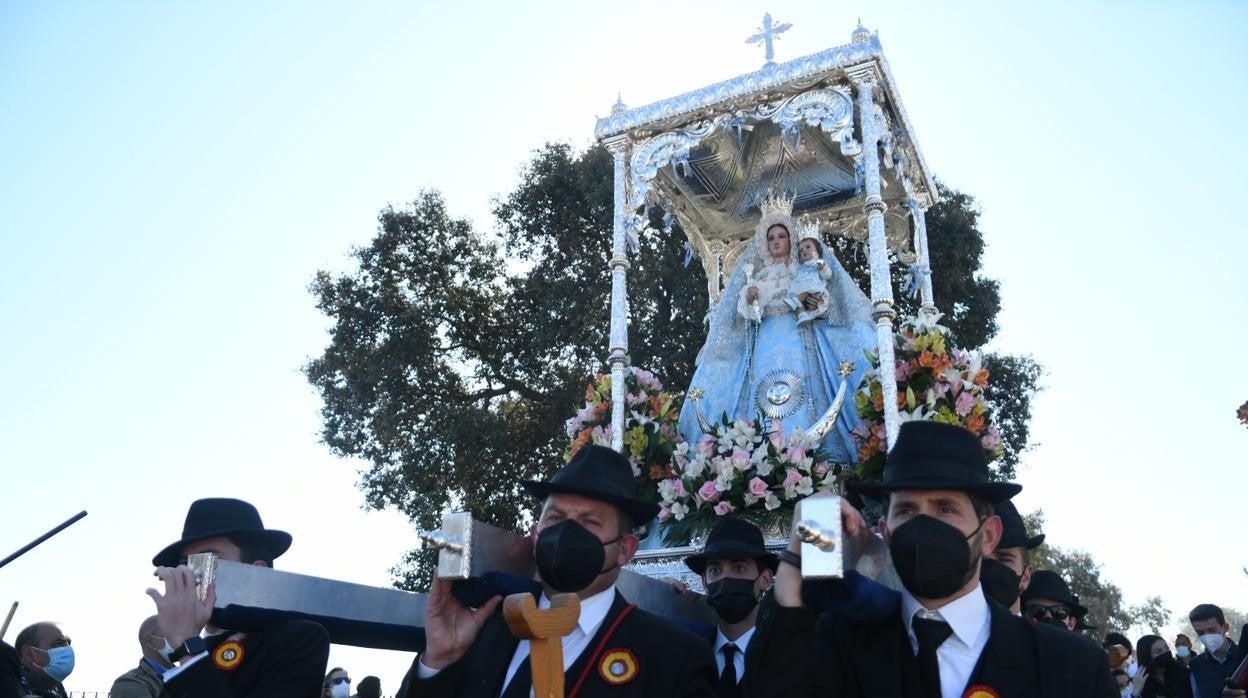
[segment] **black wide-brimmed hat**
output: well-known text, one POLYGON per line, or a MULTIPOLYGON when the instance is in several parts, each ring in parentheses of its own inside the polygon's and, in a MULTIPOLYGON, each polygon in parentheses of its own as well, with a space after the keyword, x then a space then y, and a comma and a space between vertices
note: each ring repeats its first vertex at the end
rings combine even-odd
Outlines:
POLYGON ((192 503, 185 520, 181 539, 167 546, 152 559, 155 566, 176 566, 179 562, 182 548, 190 543, 211 538, 226 537, 237 543, 256 541, 263 543, 271 558, 276 558, 288 550, 292 541, 292 536, 284 531, 265 529, 258 512, 254 506, 241 500, 226 498, 199 499, 192 503))
POLYGON ((685 559, 685 563, 693 572, 702 575, 709 560, 721 560, 754 559, 758 564, 760 569, 771 569, 774 573, 778 566, 778 558, 776 554, 768 552, 765 548, 761 529, 745 520, 729 517, 718 522, 709 534, 702 551, 685 559))
POLYGON ((568 464, 558 471, 550 481, 527 481, 522 484, 529 493, 543 500, 550 494, 573 494, 613 504, 622 510, 631 518, 634 525, 646 524, 656 517, 659 511, 659 505, 638 498, 632 469, 627 459, 613 449, 596 445, 586 445, 579 450, 568 464))
POLYGON ((850 484, 851 491, 878 499, 887 493, 900 490, 957 490, 976 495, 993 502, 1005 501, 1022 490, 1021 484, 990 481, 982 444, 976 436, 963 427, 930 421, 910 421, 902 424, 896 442, 887 456, 882 481, 878 482, 855 481, 850 484))
POLYGON ((1042 544, 1045 538, 1044 533, 1028 537, 1024 521, 1014 504, 1008 500, 994 503, 994 512, 1001 518, 1003 525, 1003 534, 997 549, 1021 547, 1031 550, 1042 544))
POLYGON ((1037 570, 1032 574, 1028 587, 1022 592, 1021 597, 1023 605, 1027 604, 1029 600, 1042 598, 1056 601, 1069 607, 1076 618, 1087 614, 1088 609, 1078 603, 1078 599, 1074 596, 1065 580, 1056 572, 1049 570, 1037 570))

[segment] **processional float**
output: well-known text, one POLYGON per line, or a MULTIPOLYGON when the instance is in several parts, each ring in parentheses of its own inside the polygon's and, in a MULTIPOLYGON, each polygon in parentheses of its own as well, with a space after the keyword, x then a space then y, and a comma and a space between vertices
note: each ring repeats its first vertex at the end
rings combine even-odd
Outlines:
MULTIPOLYGON (((793 198, 793 215, 817 220, 822 233, 865 243, 869 260, 871 312, 883 367, 893 365, 895 305, 889 258, 908 266, 924 312, 934 312, 924 212, 939 199, 935 183, 923 159, 877 36, 859 25, 848 44, 784 63, 772 62, 771 41, 789 25, 775 26, 767 16, 761 32, 749 40, 767 45, 767 62, 760 70, 631 110, 618 101, 594 132, 614 158, 614 203, 608 360, 612 378, 612 441, 622 451, 625 417, 625 373, 628 368, 628 239, 646 233, 648 206, 662 206, 678 221, 705 268, 711 304, 715 303, 749 242, 760 204, 770 192, 781 191, 793 198)), ((214 621, 239 630, 277 618, 306 617, 325 624, 335 643, 395 649, 420 649, 425 596, 391 589, 377 589, 224 562, 216 568, 217 604, 214 621)), ((441 531, 422 534, 426 544, 439 550, 438 577, 461 580, 462 598, 488 599, 497 590, 482 581, 498 571, 524 579, 536 578, 528 537, 478 522, 465 513, 447 514, 441 531)), ((698 547, 643 550, 620 578, 619 588, 634 604, 661 615, 713 624, 714 617, 698 593, 677 594, 655 577, 682 577, 694 590, 701 587, 680 561, 698 547)), ((890 574, 886 551, 854 549, 855 541, 841 541, 839 509, 824 506, 818 523, 804 522, 806 576, 835 576, 852 567, 879 579, 890 574)), ((895 375, 881 371, 888 442, 894 441, 899 425, 895 375)), ((516 619, 531 610, 515 607, 516 619)))

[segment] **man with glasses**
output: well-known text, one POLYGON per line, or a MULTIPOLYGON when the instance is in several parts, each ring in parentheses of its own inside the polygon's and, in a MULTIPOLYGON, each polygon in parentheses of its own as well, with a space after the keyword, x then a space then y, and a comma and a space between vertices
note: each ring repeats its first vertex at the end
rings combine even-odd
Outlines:
POLYGON ((350 698, 350 690, 351 680, 348 673, 345 669, 339 667, 335 667, 326 674, 322 687, 321 698, 350 698))
POLYGON ((21 675, 21 685, 24 696, 35 696, 39 698, 68 698, 62 683, 73 670, 75 661, 71 641, 54 623, 40 622, 26 627, 18 635, 14 643, 22 664, 21 675))
POLYGON ((1022 606, 1023 616, 1035 622, 1045 622, 1074 631, 1079 618, 1087 613, 1087 609, 1078 603, 1065 580, 1056 572, 1049 570, 1040 570, 1033 573, 1028 587, 1022 594, 1022 606))

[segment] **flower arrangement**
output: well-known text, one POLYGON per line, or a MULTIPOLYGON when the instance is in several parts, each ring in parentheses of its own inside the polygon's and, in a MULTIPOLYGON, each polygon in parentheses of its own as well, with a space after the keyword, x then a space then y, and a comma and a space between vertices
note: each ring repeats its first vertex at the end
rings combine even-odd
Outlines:
MULTIPOLYGON (((659 502, 658 482, 671 476, 673 454, 682 440, 677 431, 679 412, 671 395, 667 393, 659 379, 647 370, 631 367, 625 375, 625 404, 628 411, 623 438, 624 450, 638 482, 638 495, 650 502, 659 502)), ((611 375, 599 373, 585 391, 585 405, 577 414, 566 422, 566 432, 570 442, 564 453, 565 462, 570 460, 581 447, 589 443, 610 447, 612 439, 610 416, 612 401, 611 375)))
MULTIPOLYGON (((947 328, 938 324, 941 314, 922 313, 902 322, 895 336, 895 367, 898 407, 902 421, 929 420, 962 426, 980 438, 988 461, 992 462, 1001 456, 1003 448, 1000 432, 992 423, 993 407, 983 396, 990 375, 978 353, 950 347, 947 328)), ((863 480, 874 480, 882 476, 886 452, 883 395, 879 374, 879 358, 878 353, 867 355, 873 369, 864 374, 862 383, 855 395, 855 405, 863 423, 851 432, 857 450, 858 462, 856 475, 863 480)))
POLYGON ((787 437, 783 435, 779 421, 744 420, 729 421, 726 415, 693 445, 683 441, 675 448, 672 476, 657 483, 661 507, 659 517, 664 544, 673 545, 686 544, 693 538, 709 531, 721 517, 731 515, 750 520, 765 532, 787 529, 797 501, 816 491, 835 488, 842 466, 829 463, 827 453, 800 429, 787 437))

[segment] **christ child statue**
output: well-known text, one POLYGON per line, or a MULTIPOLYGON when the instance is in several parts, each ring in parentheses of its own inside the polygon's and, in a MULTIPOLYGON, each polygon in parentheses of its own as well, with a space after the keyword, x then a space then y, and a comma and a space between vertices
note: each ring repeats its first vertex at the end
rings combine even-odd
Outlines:
POLYGON ((827 281, 831 276, 831 272, 823 258, 823 247, 820 241, 813 237, 805 237, 800 241, 798 251, 800 263, 794 275, 790 291, 801 304, 798 319, 799 323, 807 322, 825 313, 828 305, 827 281))

